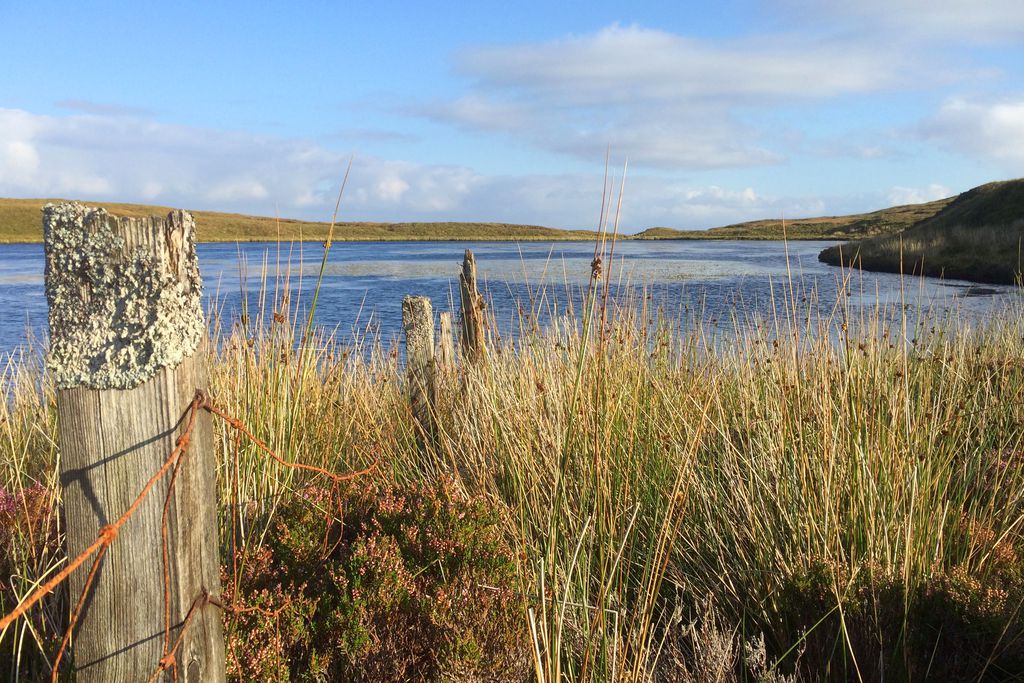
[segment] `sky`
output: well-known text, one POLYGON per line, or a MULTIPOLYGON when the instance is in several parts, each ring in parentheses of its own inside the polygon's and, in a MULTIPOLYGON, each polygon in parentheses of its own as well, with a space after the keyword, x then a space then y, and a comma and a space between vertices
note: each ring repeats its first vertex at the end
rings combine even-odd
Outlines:
POLYGON ((0 0, 0 195, 131 202, 329 221, 345 168, 353 162, 338 219, 388 221, 474 220, 593 229, 599 220, 606 157, 617 185, 626 172, 620 224, 626 233, 654 226, 700 229, 752 219, 846 214, 949 196, 986 182, 1024 176, 1024 0, 784 0, 696 2, 388 2, 35 2, 0 0))

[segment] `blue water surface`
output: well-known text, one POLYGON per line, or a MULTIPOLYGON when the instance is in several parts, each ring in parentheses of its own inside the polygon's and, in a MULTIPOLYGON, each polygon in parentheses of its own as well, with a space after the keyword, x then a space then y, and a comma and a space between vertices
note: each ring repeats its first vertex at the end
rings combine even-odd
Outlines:
MULTIPOLYGON (((617 243, 611 275, 613 301, 627 291, 642 291, 648 306, 659 308, 684 325, 698 322, 727 332, 736 320, 779 313, 794 302, 803 314, 816 312, 826 316, 833 310, 841 287, 847 286, 851 308, 869 311, 879 305, 940 315, 951 311, 970 320, 982 320, 1018 301, 1019 292, 1012 287, 971 287, 967 283, 858 272, 844 281, 842 270, 818 262, 817 254, 833 242, 709 241, 629 241, 617 243)), ((458 308, 458 279, 464 248, 475 252, 481 283, 503 335, 515 334, 522 315, 533 313, 541 325, 575 301, 575 310, 589 279, 595 245, 583 242, 357 242, 332 246, 319 295, 314 322, 336 335, 342 343, 357 334, 380 334, 386 343, 400 338, 402 297, 409 294, 429 295, 437 311, 458 308)), ((229 325, 247 311, 254 317, 264 290, 268 319, 282 304, 273 302, 275 287, 279 299, 285 277, 291 285, 290 306, 306 312, 320 269, 323 244, 311 243, 208 243, 197 246, 208 314, 217 314, 229 325)), ((47 330, 42 245, 0 245, 0 357, 21 348, 45 349, 47 330)), ((601 268, 607 278, 608 263, 601 268)))

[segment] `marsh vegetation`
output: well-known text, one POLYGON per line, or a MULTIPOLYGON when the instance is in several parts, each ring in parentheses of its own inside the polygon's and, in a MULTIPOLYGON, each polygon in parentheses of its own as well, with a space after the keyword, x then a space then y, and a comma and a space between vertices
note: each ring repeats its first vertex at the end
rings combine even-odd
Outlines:
MULTIPOLYGON (((314 474, 279 467, 247 440, 219 433, 219 471, 225 599, 246 611, 226 617, 230 675, 236 680, 462 680, 601 681, 1017 679, 1024 668, 1024 320, 1018 307, 979 327, 904 316, 895 311, 853 309, 842 296, 831 313, 803 318, 795 291, 773 317, 743 321, 728 344, 700 326, 686 328, 652 307, 643 294, 607 301, 597 283, 579 311, 566 311, 543 329, 525 322, 517 338, 492 341, 486 363, 464 363, 438 381, 434 439, 419 439, 406 394, 400 350, 373 336, 342 345, 290 311, 288 284, 278 282, 246 318, 211 323, 212 394, 284 458, 340 472, 378 466, 349 486, 333 487, 314 474)), ((5 400, 0 417, 0 607, 6 611, 63 562, 53 392, 38 355, 26 352, 9 360, 0 375, 5 400)), ((67 596, 58 593, 0 638, 4 674, 9 681, 43 678, 66 621, 67 596)))

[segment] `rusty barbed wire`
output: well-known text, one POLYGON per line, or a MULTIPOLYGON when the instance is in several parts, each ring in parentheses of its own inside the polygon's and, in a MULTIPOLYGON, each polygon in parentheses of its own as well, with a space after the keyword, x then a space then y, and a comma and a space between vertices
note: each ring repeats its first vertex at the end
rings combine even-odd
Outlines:
POLYGON ((148 495, 156 483, 168 470, 188 443, 191 427, 200 406, 198 395, 190 406, 189 426, 184 434, 178 438, 175 448, 161 467, 149 480, 143 489, 126 511, 113 523, 100 529, 96 540, 76 557, 69 562, 67 566, 34 592, 0 620, 0 633, 12 623, 20 617, 43 597, 52 591, 65 580, 90 557, 102 547, 107 547, 115 540, 120 529, 131 517, 148 495))
POLYGON ((376 469, 380 461, 375 461, 365 468, 357 471, 339 475, 319 467, 297 462, 289 462, 283 459, 264 442, 254 435, 241 421, 222 410, 210 400, 204 407, 211 413, 220 417, 236 430, 243 434, 262 451, 269 455, 282 466, 316 473, 328 478, 337 483, 351 480, 367 474, 376 469))
MULTIPOLYGON (((60 665, 102 561, 108 549, 117 538, 120 530, 136 512, 160 480, 171 470, 171 476, 163 505, 161 528, 164 592, 164 637, 163 654, 149 680, 153 682, 164 672, 170 670, 175 681, 177 677, 176 655, 197 612, 207 605, 213 605, 228 613, 264 612, 264 608, 248 608, 225 604, 220 598, 204 591, 194 599, 172 643, 172 633, 176 627, 172 624, 169 558, 168 520, 171 500, 179 469, 189 446, 200 410, 205 410, 222 419, 236 431, 236 449, 242 435, 282 466, 307 471, 326 477, 336 484, 367 474, 378 467, 377 459, 364 469, 344 474, 336 474, 319 467, 285 460, 247 428, 243 422, 217 406, 205 391, 198 390, 189 405, 185 427, 167 458, 120 517, 99 530, 95 541, 68 562, 64 568, 17 605, 12 611, 0 618, 0 634, 65 581, 90 558, 95 555, 82 590, 71 612, 68 625, 52 665, 51 682, 56 683, 60 665)), ((287 602, 273 613, 278 614, 288 606, 287 602)))

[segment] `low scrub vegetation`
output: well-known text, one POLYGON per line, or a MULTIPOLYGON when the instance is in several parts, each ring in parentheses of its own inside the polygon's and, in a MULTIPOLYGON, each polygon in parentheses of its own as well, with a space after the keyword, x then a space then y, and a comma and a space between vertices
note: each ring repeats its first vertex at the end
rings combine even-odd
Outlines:
MULTIPOLYGON (((463 365, 438 380, 434 438, 418 437, 406 396, 399 351, 372 339, 344 348, 293 320, 286 306, 212 328, 212 391, 219 403, 285 458, 343 473, 377 463, 375 470, 341 487, 278 465, 225 429, 219 432, 223 576, 230 671, 235 680, 771 681, 1018 680, 1024 672, 1024 323, 1019 307, 977 329, 944 321, 910 321, 878 311, 864 319, 844 298, 829 319, 793 324, 795 311, 780 311, 778 320, 741 322, 727 341, 699 328, 680 335, 679 324, 652 313, 641 297, 603 312, 594 295, 581 315, 553 316, 562 323, 493 346, 485 363, 463 365)), ((5 611, 62 561, 52 387, 33 356, 10 362, 0 377, 0 487, 0 606, 5 611)), ((66 620, 67 596, 58 593, 0 638, 0 665, 7 680, 30 680, 46 672, 66 620)))
POLYGON ((228 599, 246 610, 228 621, 231 677, 237 680, 325 680, 369 681, 523 679, 531 664, 526 626, 521 616, 526 601, 512 548, 501 530, 500 509, 482 496, 468 497, 458 493, 453 481, 401 484, 376 481, 354 483, 337 489, 310 486, 279 508, 265 543, 240 548, 225 572, 228 599))
POLYGON ((1016 284, 1020 282, 1024 258, 1024 180, 1013 180, 983 185, 962 194, 935 215, 901 232, 880 236, 826 249, 819 256, 821 261, 834 265, 862 267, 867 270, 930 276, 999 284, 1016 284))
POLYGON ((822 261, 836 265, 862 267, 868 270, 957 279, 996 284, 1015 284, 1019 282, 1024 264, 1024 218, 1010 225, 973 227, 928 227, 866 241, 827 248, 820 256, 822 261))

